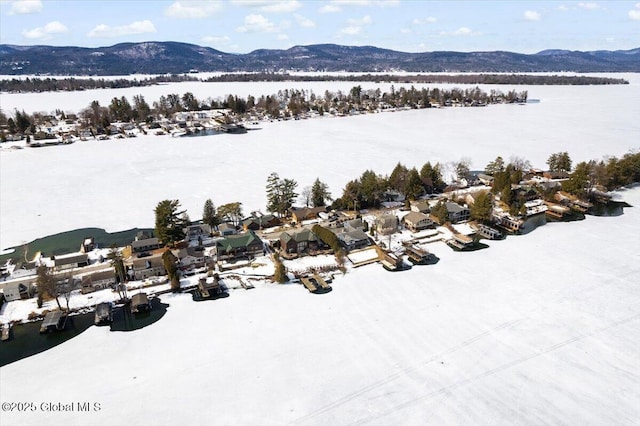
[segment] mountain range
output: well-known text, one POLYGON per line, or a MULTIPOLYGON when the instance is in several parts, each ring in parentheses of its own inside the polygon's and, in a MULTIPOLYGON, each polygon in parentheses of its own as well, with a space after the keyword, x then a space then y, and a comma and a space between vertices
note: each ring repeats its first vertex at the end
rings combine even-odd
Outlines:
POLYGON ((331 44, 321 44, 293 47, 285 50, 269 49, 259 49, 246 54, 232 54, 197 45, 175 42, 144 42, 140 43, 122 43, 107 47, 91 48, 80 47, 0 45, 0 75, 36 74, 45 75, 106 75, 151 74, 219 71, 224 72, 253 72, 289 70, 314 71, 388 72, 395 71, 422 72, 559 72, 563 71, 584 72, 640 72, 640 49, 608 51, 587 51, 547 50, 532 54, 525 54, 502 51, 472 52, 467 53, 447 51, 408 53, 368 46, 347 46, 331 44))

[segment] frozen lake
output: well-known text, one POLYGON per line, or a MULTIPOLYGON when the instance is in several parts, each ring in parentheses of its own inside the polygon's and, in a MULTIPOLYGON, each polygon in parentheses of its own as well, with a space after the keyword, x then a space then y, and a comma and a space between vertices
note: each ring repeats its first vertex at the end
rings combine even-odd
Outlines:
MULTIPOLYGON (((152 136, 123 140, 81 142, 68 146, 0 152, 0 216, 0 248, 6 248, 61 231, 92 226, 104 227, 111 232, 138 226, 153 226, 153 210, 160 199, 179 199, 193 220, 200 217, 204 201, 210 197, 216 205, 236 201, 242 202, 246 213, 258 209, 264 210, 266 177, 272 172, 297 180, 301 190, 319 177, 328 184, 334 197, 341 196, 344 185, 367 169, 388 175, 398 161, 420 168, 426 161, 448 163, 467 157, 472 160, 472 168, 481 169, 499 154, 508 160, 513 154, 530 160, 533 166, 543 168, 550 153, 568 151, 575 163, 608 155, 620 156, 632 149, 640 149, 640 74, 624 75, 633 84, 621 86, 529 86, 515 88, 529 91, 529 97, 542 100, 537 104, 419 110, 339 118, 324 118, 263 124, 263 129, 243 135, 220 135, 176 139, 152 136)), ((105 104, 114 96, 126 95, 130 98, 140 90, 131 89, 39 94, 2 94, 2 110, 22 109, 26 111, 62 109, 76 111, 100 95, 105 104)), ((155 94, 145 94, 149 102, 166 93, 192 91, 200 98, 231 93, 272 93, 290 86, 280 83, 224 83, 222 89, 212 89, 214 83, 178 83, 147 88, 155 94)), ((321 94, 327 89, 348 91, 354 82, 294 84, 321 94)), ((505 92, 513 87, 497 86, 505 92)))
MULTIPOLYGON (((188 295, 165 296, 163 302, 171 304, 164 318, 152 326, 125 334, 94 327, 56 348, 0 368, 2 402, 35 402, 36 412, 2 412, 2 424, 214 424, 245 425, 448 424, 511 425, 515 424, 630 425, 640 422, 640 376, 638 372, 640 321, 640 256, 637 239, 640 229, 640 187, 619 194, 633 206, 621 217, 588 217, 582 222, 549 224, 528 235, 490 243, 490 249, 460 254, 439 243, 432 247, 440 263, 391 274, 374 264, 336 278, 331 294, 311 295, 298 285, 260 285, 211 303, 193 303, 188 295), (41 403, 100 403, 99 412, 44 412, 41 403)), ((63 230, 100 225, 112 231, 153 224, 153 208, 163 198, 179 198, 195 220, 208 197, 216 204, 242 200, 246 211, 264 207, 266 176, 274 171, 307 187, 318 175, 338 197, 345 183, 369 168, 386 175, 398 161, 417 168, 427 161, 448 163, 469 156, 478 169, 497 156, 520 155, 541 168, 550 153, 567 150, 575 162, 640 148, 640 79, 634 74, 631 86, 563 87, 528 87, 529 95, 542 103, 524 106, 508 105, 474 109, 427 110, 265 124, 263 129, 247 134, 175 139, 160 137, 78 143, 68 146, 0 152, 0 247, 6 247, 63 230)), ((51 104, 44 93, 40 104, 35 96, 1 97, 3 108, 8 99, 28 111, 51 104)), ((58 98, 73 105, 76 94, 66 94, 58 98)))

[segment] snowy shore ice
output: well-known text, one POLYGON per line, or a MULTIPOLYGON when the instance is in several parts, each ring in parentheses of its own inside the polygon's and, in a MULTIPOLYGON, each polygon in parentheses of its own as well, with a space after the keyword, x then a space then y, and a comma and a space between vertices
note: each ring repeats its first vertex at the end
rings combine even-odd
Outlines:
MULTIPOLYGON (((162 321, 135 332, 119 333, 96 327, 48 351, 1 368, 1 401, 64 402, 87 401, 100 403, 101 411, 85 413, 45 412, 3 413, 3 423, 27 425, 52 424, 121 424, 127 422, 162 425, 189 424, 269 425, 382 424, 436 425, 447 424, 578 424, 582 425, 635 424, 640 417, 640 375, 638 371, 640 320, 640 288, 636 282, 640 272, 640 254, 637 249, 640 207, 632 207, 619 217, 589 217, 582 222, 548 224, 527 235, 489 243, 490 249, 469 253, 455 252, 440 243, 431 246, 441 262, 398 273, 384 272, 379 265, 366 266, 335 278, 331 294, 311 295, 299 285, 262 285, 253 290, 232 292, 231 297, 210 303, 193 303, 188 295, 162 296, 170 306, 162 321)), ((635 206, 640 206, 640 188, 623 191, 622 197, 635 206)))

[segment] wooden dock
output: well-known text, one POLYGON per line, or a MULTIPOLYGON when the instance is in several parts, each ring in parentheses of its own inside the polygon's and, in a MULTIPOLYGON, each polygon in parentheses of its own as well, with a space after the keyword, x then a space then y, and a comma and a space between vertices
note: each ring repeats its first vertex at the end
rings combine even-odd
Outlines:
POLYGON ((324 289, 325 290, 327 290, 331 288, 321 276, 317 274, 315 274, 312 276, 316 283, 320 285, 320 287, 324 289))
POLYGON ((318 290, 317 289, 315 285, 306 277, 301 277, 300 280, 305 287, 306 287, 309 292, 314 293, 318 290))
POLYGON ((496 229, 486 225, 480 223, 477 233, 481 236, 488 239, 493 240, 502 238, 502 233, 496 229))
POLYGON ((331 286, 318 274, 314 273, 313 275, 300 277, 301 283, 306 287, 308 291, 315 294, 328 292, 332 290, 331 286))

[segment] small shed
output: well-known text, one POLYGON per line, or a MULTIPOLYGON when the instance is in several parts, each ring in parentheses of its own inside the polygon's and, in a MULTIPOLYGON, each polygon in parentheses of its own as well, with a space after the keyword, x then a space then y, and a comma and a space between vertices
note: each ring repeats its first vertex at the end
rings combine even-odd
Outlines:
POLYGON ((46 333, 50 331, 59 331, 64 329, 66 322, 67 317, 65 313, 59 310, 52 311, 47 313, 40 328, 40 333, 46 333))
POLYGON ((96 325, 107 324, 113 322, 113 318, 112 314, 113 310, 112 304, 108 302, 104 302, 97 305, 95 311, 94 322, 96 325))
POLYGON ((142 292, 136 294, 132 296, 131 303, 131 313, 145 312, 151 310, 151 304, 146 293, 142 292))

